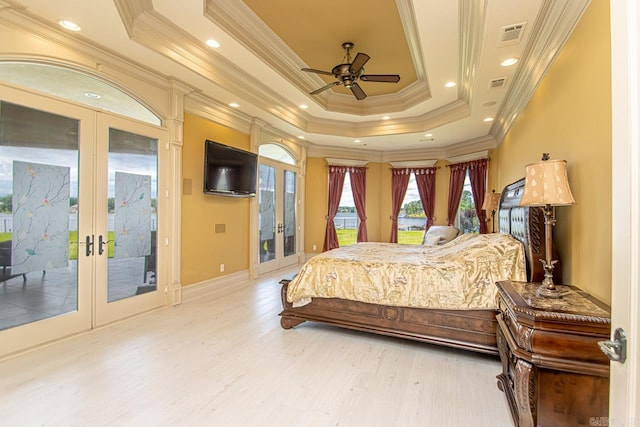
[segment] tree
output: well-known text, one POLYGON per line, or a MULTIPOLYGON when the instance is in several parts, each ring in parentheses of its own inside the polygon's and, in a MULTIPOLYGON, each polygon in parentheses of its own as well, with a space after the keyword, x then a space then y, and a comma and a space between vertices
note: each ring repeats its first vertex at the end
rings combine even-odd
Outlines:
POLYGON ((465 189, 462 194, 459 206, 460 227, 465 233, 474 232, 479 232, 479 221, 475 209, 475 204, 471 192, 465 189))
POLYGON ((404 212, 407 217, 424 217, 425 215, 424 210, 422 204, 420 200, 416 200, 405 204, 403 208, 404 212))
POLYGON ((8 211, 8 213, 12 212, 12 196, 11 194, 3 196, 0 196, 0 212, 7 213, 8 211))
POLYGON ((355 207, 345 206, 339 206, 337 212, 340 213, 355 213, 356 211, 355 207))

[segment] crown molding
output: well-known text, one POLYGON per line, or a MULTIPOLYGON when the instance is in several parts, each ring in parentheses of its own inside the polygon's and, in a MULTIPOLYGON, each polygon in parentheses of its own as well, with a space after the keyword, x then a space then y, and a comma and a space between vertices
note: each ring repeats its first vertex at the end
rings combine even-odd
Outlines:
POLYGON ((473 84, 475 80, 481 53, 483 36, 485 28, 487 4, 487 0, 461 0, 459 3, 460 10, 459 17, 460 37, 459 60, 459 95, 461 99, 470 104, 472 99, 472 92, 473 84))
POLYGON ((395 161, 389 162, 393 168, 416 168, 433 167, 438 160, 434 159, 432 160, 424 160, 402 161, 395 161))
POLYGON ((445 159, 450 163, 458 163, 476 160, 481 159, 488 159, 488 150, 483 151, 475 152, 463 155, 452 157, 445 159))
MULTIPOLYGON (((424 59, 422 55, 423 50, 421 45, 418 24, 414 12, 413 0, 396 0, 396 4, 403 27, 410 53, 413 61, 414 67, 418 81, 428 82, 426 72, 424 59)), ((427 82, 426 88, 427 94, 427 98, 431 98, 429 86, 427 82)))
POLYGON ((354 137, 379 136, 401 133, 414 133, 442 126, 470 115, 469 104, 459 100, 419 116, 381 122, 380 120, 361 122, 350 122, 318 118, 309 118, 305 131, 311 133, 317 133, 338 136, 354 137))
POLYGON ((524 109, 582 16, 592 0, 545 0, 540 10, 540 14, 532 30, 532 34, 520 61, 528 66, 520 66, 515 74, 502 105, 497 114, 489 133, 500 144, 518 116, 524 109))
MULTIPOLYGON (((1 25, 21 32, 31 38, 36 39, 39 43, 31 43, 37 46, 46 46, 55 45, 58 52, 60 47, 76 53, 71 57, 54 56, 47 51, 44 55, 41 49, 32 49, 25 53, 3 55, 1 60, 10 61, 21 61, 51 65, 67 68, 93 76, 114 86, 134 97, 139 102, 144 105, 161 118, 170 113, 158 109, 158 99, 154 101, 149 99, 149 93, 145 90, 137 89, 141 84, 154 90, 159 90, 168 93, 171 89, 170 78, 161 74, 157 70, 135 61, 124 57, 119 53, 93 42, 79 34, 70 34, 56 25, 37 17, 26 8, 12 4, 5 8, 0 8, 0 21, 1 25)), ((174 84, 179 83, 186 88, 191 88, 186 83, 173 79, 174 84)))
POLYGON ((382 162, 382 154, 381 152, 369 150, 365 151, 357 147, 347 148, 332 146, 326 146, 310 145, 307 150, 307 156, 317 158, 338 158, 374 162, 382 162))
POLYGON ((153 10, 152 0, 124 1, 115 0, 114 2, 129 37, 131 38, 136 19, 145 13, 153 10))
MULTIPOLYGON (((303 92, 308 93, 327 83, 315 74, 300 72, 300 69, 308 66, 243 2, 234 0, 205 0, 204 12, 206 17, 221 28, 273 69, 303 92), (247 32, 244 28, 251 28, 251 33, 247 32)), ((362 101, 355 101, 351 95, 340 94, 333 91, 326 91, 313 96, 313 100, 327 111, 350 114, 365 115, 396 112, 412 107, 431 98, 429 86, 426 75, 420 42, 418 27, 414 14, 412 0, 396 0, 399 13, 418 80, 395 94, 368 97, 362 101)))
POLYGON ((497 144, 495 139, 492 136, 488 135, 486 136, 480 137, 458 143, 448 147, 447 152, 447 157, 466 155, 466 154, 482 150, 492 150, 497 148, 497 144))
POLYGON ((291 101, 265 85, 257 78, 237 66, 220 54, 210 49, 156 11, 148 6, 148 0, 115 0, 119 10, 126 14, 121 17, 131 39, 141 45, 190 69, 214 84, 284 121, 302 129, 306 121, 305 117, 291 101))
POLYGON ((251 131, 254 119, 236 109, 231 108, 219 102, 200 93, 194 92, 184 97, 184 111, 193 114, 249 135, 251 131))
POLYGON ((446 160, 479 152, 486 153, 496 148, 496 143, 491 135, 462 142, 453 146, 442 148, 425 148, 401 150, 397 150, 386 152, 372 150, 364 151, 357 146, 347 148, 345 147, 310 145, 308 149, 308 157, 334 157, 367 160, 371 162, 403 162, 430 159, 431 160, 446 160))
POLYGON ((331 158, 325 158, 325 159, 329 165, 341 166, 364 167, 370 161, 366 160, 355 160, 351 159, 331 158))

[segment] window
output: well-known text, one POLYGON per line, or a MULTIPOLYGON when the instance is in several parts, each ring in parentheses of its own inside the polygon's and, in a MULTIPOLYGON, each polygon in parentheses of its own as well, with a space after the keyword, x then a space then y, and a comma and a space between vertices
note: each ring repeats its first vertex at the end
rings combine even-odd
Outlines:
POLYGON ((258 147, 258 151, 260 156, 295 166, 297 163, 294 157, 287 151, 282 147, 276 144, 268 143, 267 144, 263 144, 258 147))
POLYGON ((403 244, 420 244, 423 239, 427 219, 420 198, 414 173, 411 173, 407 190, 402 205, 398 220, 398 243, 403 244))
POLYGON ((338 240, 339 246, 347 246, 356 243, 357 238, 358 218, 353 197, 350 178, 350 173, 346 172, 340 203, 336 217, 334 219, 338 240))
POLYGON ((465 233, 479 233, 480 229, 480 225, 475 208, 475 204, 471 188, 471 184, 468 169, 465 174, 465 179, 462 193, 456 218, 455 225, 456 226, 465 233))
POLYGON ((0 79, 9 82, 27 87, 99 109, 116 113, 155 125, 161 126, 161 119, 145 106, 118 88, 81 72, 52 65, 32 63, 10 62, 2 62, 0 66, 0 79), (64 82, 64 84, 52 84, 52 82, 64 82))

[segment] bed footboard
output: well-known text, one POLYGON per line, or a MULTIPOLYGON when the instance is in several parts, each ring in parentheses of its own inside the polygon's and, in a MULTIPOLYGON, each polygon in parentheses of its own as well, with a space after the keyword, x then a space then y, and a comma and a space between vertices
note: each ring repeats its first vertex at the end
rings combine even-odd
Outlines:
POLYGON ((301 307, 294 307, 286 299, 287 288, 291 279, 283 279, 281 293, 283 310, 280 314, 282 327, 286 330, 306 321, 313 321, 355 330, 475 351, 489 354, 498 355, 496 336, 497 323, 496 318, 497 310, 442 310, 387 306, 333 298, 313 298, 311 303, 301 307))

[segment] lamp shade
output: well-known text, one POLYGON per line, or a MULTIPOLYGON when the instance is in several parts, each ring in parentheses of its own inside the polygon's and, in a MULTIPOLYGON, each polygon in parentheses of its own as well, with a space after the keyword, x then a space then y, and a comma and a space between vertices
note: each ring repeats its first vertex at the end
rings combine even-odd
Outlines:
POLYGON ((489 211, 496 211, 498 207, 500 197, 500 193, 491 192, 487 192, 485 195, 484 201, 482 206, 482 210, 489 211))
POLYGON ((527 206, 539 206, 550 205, 557 206, 574 204, 575 202, 569 186, 567 172, 567 163, 563 160, 545 160, 539 162, 527 165, 525 173, 525 184, 523 196, 520 201, 520 205, 527 206))

